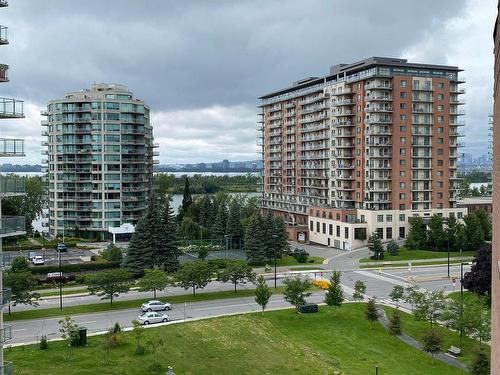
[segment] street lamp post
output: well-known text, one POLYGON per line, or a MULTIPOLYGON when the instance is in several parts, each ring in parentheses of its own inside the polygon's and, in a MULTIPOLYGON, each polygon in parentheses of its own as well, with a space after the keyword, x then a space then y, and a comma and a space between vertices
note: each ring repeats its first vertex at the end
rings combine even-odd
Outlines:
POLYGON ((450 244, 449 235, 448 233, 447 240, 447 268, 448 280, 450 277, 450 244))
POLYGON ((273 237, 274 254, 274 285, 275 291, 277 288, 277 255, 276 240, 278 236, 275 234, 271 236, 273 237))
MULTIPOLYGON (((464 281, 463 276, 463 267, 464 265, 468 265, 469 263, 460 262, 460 276, 461 274, 460 283, 460 304, 460 316, 462 319, 463 313, 463 295, 464 289, 463 285, 464 281)), ((459 332, 460 334, 459 339, 460 337, 460 345, 461 343, 463 331, 461 327, 459 332)))
POLYGON ((59 294, 60 310, 64 309, 63 308, 62 291, 62 272, 61 257, 61 253, 60 249, 58 249, 58 253, 59 269, 59 294))

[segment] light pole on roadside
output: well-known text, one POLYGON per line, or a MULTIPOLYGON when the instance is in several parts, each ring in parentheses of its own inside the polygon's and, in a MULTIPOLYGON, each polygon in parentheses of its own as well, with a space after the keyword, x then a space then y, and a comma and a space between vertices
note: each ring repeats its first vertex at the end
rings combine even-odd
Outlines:
POLYGON ((274 285, 275 291, 277 288, 277 254, 276 241, 278 236, 275 234, 272 235, 273 240, 274 254, 274 285))
POLYGON ((450 277, 450 241, 449 234, 448 232, 447 239, 447 270, 448 280, 450 277))

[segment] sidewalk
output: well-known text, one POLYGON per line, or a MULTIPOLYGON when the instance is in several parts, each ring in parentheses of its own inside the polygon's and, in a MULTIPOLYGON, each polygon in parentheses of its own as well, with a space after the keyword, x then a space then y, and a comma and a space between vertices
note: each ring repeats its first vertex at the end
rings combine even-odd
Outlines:
MULTIPOLYGON (((440 262, 447 263, 448 258, 431 258, 429 259, 413 259, 407 260, 391 261, 369 262, 359 262, 359 265, 367 266, 369 265, 374 267, 388 265, 407 265, 410 261, 412 265, 417 264, 425 263, 440 262)), ((465 261, 469 261, 474 258, 471 256, 463 256, 461 257, 450 257, 450 262, 465 261)))

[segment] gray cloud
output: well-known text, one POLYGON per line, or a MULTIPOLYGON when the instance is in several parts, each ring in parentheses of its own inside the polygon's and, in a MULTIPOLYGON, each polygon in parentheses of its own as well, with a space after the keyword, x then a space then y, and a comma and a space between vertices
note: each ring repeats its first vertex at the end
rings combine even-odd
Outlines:
MULTIPOLYGON (((58 0, 35 1, 19 0, 2 12, 4 24, 9 26, 10 45, 1 49, 7 63, 11 64, 11 83, 2 87, 2 95, 20 97, 38 106, 69 91, 87 87, 93 82, 114 82, 126 84, 137 96, 149 103, 155 113, 155 136, 161 143, 161 161, 219 159, 223 157, 245 159, 255 157, 256 99, 259 95, 287 85, 302 77, 326 73, 330 65, 364 58, 372 55, 387 56, 412 55, 419 62, 455 64, 469 70, 467 56, 447 52, 460 48, 471 50, 476 47, 477 38, 465 46, 447 25, 455 20, 478 20, 484 13, 492 28, 495 5, 493 0, 483 1, 467 0, 477 8, 466 7, 466 0, 414 1, 387 0, 383 2, 368 0, 355 1, 293 0, 198 1, 128 0, 86 1, 84 7, 81 2, 58 0), (220 115, 211 117, 209 127, 204 117, 211 108, 220 115), (186 123, 179 118, 180 114, 191 119, 186 123), (193 150, 189 148, 189 144, 203 145, 193 150)), ((478 120, 485 108, 475 103, 468 106, 468 111, 478 120)), ((482 28, 471 28, 467 32, 480 38, 491 38, 491 29, 485 36, 482 28)), ((32 127, 35 122, 27 117, 26 122, 32 135, 41 131, 32 127)), ((489 67, 485 61, 477 70, 489 67)), ((477 87, 483 87, 490 83, 482 82, 477 87)))

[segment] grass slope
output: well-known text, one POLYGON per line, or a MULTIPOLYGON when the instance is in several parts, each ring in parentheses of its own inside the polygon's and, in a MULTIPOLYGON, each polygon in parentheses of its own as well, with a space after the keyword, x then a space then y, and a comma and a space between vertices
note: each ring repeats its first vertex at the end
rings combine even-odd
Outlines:
POLYGON ((122 345, 111 349, 107 357, 104 337, 90 337, 88 348, 75 348, 72 358, 68 359, 64 342, 50 342, 48 350, 42 351, 33 346, 7 349, 5 355, 7 361, 13 361, 17 375, 39 374, 64 375, 119 375, 164 374, 168 365, 173 366, 176 374, 253 374, 257 375, 268 374, 372 374, 377 364, 382 374, 429 375, 457 375, 463 372, 437 361, 432 367, 430 357, 394 339, 377 323, 371 327, 364 317, 365 306, 361 304, 347 304, 336 310, 323 306, 317 314, 298 315, 292 310, 273 311, 263 314, 251 314, 220 318, 167 326, 144 330, 143 344, 151 340, 158 346, 161 338, 165 344, 156 351, 155 357, 162 367, 162 371, 149 371, 148 367, 153 361, 153 354, 149 346, 145 355, 135 355, 135 338, 129 333, 125 334, 122 345))

